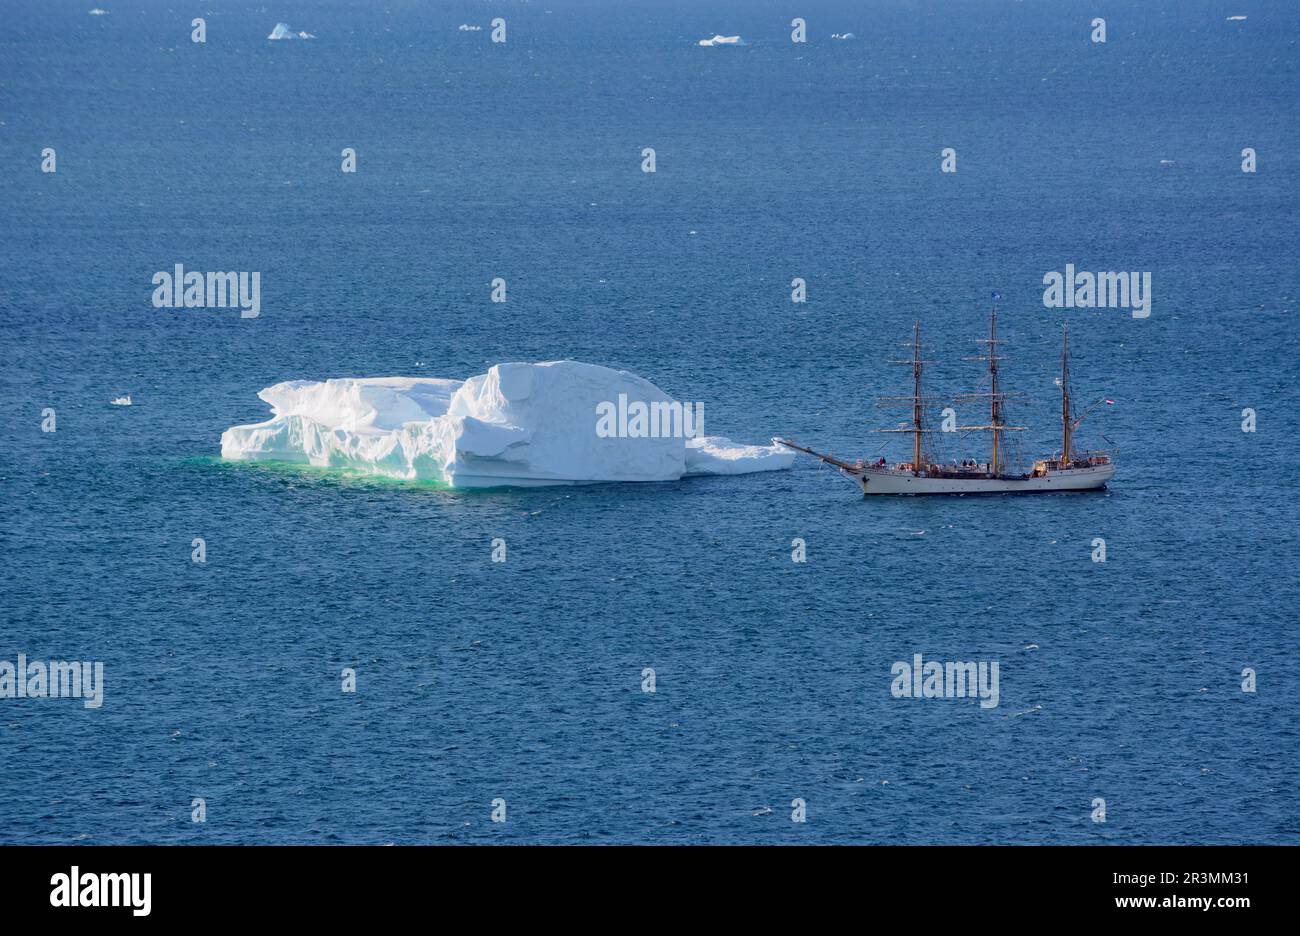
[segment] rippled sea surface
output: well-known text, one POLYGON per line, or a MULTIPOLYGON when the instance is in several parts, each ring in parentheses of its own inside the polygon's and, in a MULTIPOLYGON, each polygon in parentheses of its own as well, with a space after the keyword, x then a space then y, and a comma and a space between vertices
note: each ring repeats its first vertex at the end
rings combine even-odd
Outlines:
POLYGON ((88 3, 14 5, 0 41, 0 658, 103 661, 105 701, 0 698, 0 842, 1295 842, 1300 839, 1296 381, 1300 261, 1300 12, 1292 2, 1016 3, 503 3, 227 3, 207 14, 207 44, 189 41, 192 13, 138 0, 91 17, 88 3), (1026 458, 1057 445, 1059 332, 1070 323, 1076 400, 1112 399, 1084 421, 1082 442, 1120 448, 1119 472, 1108 493, 1075 496, 869 499, 808 459, 786 472, 666 483, 465 493, 312 470, 228 465, 218 457, 222 429, 266 417, 257 390, 284 379, 385 375, 469 377, 500 361, 571 358, 633 370, 681 399, 705 401, 710 431, 753 442, 781 434, 849 457, 874 457, 895 414, 875 407, 876 394, 906 392, 907 371, 885 363, 920 320, 936 394, 979 385, 975 352, 996 289, 1026 458), (152 274, 174 267, 262 272, 262 314, 152 308, 152 274), (1066 267, 1152 272, 1151 317, 1116 309, 1044 309, 1042 276, 1066 267), (924 659, 999 662, 1000 703, 893 697, 892 664, 924 659), (267 42, 277 19, 318 39, 267 42), (713 33, 742 35, 743 47, 698 48, 713 33), (788 41, 793 14, 809 21, 807 45, 788 41), (495 276, 509 280, 509 302, 488 302, 495 276), (1095 15, 1108 17, 1108 42, 1088 41, 1095 15), (341 148, 357 149, 358 173, 340 173, 341 148), (494 15, 508 19, 507 43, 489 41, 494 15), (789 302, 793 277, 807 279, 809 302, 789 302), (942 148, 957 150, 958 172, 940 173, 942 148), (40 172, 42 148, 57 150, 57 173, 40 172), (657 173, 640 172, 642 148, 656 149, 657 173), (1244 147, 1257 150, 1258 173, 1240 171, 1244 147), (508 562, 490 562, 492 539, 508 542, 508 562), (206 540, 207 564, 190 561, 193 538, 206 540))

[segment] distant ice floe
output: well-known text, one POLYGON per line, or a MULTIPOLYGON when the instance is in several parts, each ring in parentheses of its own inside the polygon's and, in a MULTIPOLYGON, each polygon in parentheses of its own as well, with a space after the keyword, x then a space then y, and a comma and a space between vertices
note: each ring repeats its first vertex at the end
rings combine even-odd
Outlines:
POLYGON ((111 401, 111 405, 122 406, 131 406, 132 404, 131 396, 128 394, 116 398, 111 401))
POLYGON ((674 481, 686 476, 737 474, 790 468, 795 454, 778 446, 742 445, 722 437, 599 431, 601 414, 616 401, 668 409, 677 402, 648 381, 632 373, 574 361, 499 364, 470 379, 388 377, 285 382, 263 389, 258 396, 271 406, 273 416, 263 423, 230 427, 221 437, 221 455, 229 460, 282 462, 348 469, 405 480, 435 480, 456 488, 518 487, 597 482, 674 481))
POLYGON ((711 39, 699 39, 698 46, 709 47, 717 45, 743 45, 740 36, 731 36, 729 37, 715 34, 711 39))
POLYGON ((854 34, 850 32, 842 34, 838 33, 830 35, 832 40, 847 40, 855 38, 854 34))
POLYGON ((1247 16, 1243 15, 1234 15, 1226 18, 1226 21, 1242 21, 1247 20, 1247 16))
POLYGON ((465 24, 461 24, 458 28, 459 31, 464 32, 469 32, 482 31, 482 27, 478 25, 465 24))
POLYGON ((789 467, 794 459, 785 457, 793 452, 775 444, 766 446, 738 444, 726 437, 714 436, 702 436, 686 440, 685 467, 684 476, 740 474, 769 470, 781 470, 789 467))
POLYGON ((267 38, 271 40, 285 40, 297 38, 302 39, 313 39, 317 36, 304 31, 295 32, 287 23, 277 23, 272 31, 267 38))
POLYGON ((94 15, 98 16, 107 15, 109 11, 99 8, 95 8, 89 11, 89 15, 94 15))

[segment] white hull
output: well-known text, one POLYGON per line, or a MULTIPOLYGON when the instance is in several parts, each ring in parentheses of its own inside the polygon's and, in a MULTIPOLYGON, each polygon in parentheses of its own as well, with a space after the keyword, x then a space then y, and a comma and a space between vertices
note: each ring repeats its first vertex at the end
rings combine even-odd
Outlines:
POLYGON ((1102 489, 1115 473, 1113 463, 1094 466, 1051 471, 1040 477, 989 477, 950 478, 917 476, 909 472, 887 468, 868 467, 841 471, 859 485, 864 494, 977 494, 1067 492, 1102 489))

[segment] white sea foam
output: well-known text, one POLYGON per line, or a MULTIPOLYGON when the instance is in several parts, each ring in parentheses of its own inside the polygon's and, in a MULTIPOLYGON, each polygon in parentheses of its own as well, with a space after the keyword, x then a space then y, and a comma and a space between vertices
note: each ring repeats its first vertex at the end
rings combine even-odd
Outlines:
POLYGON ((597 432, 598 407, 623 395, 647 405, 676 402, 653 384, 631 373, 573 361, 501 364, 467 380, 393 377, 282 382, 258 393, 272 408, 273 417, 263 423, 231 427, 222 436, 222 457, 233 460, 274 461, 350 469, 407 480, 432 479, 457 487, 526 486, 610 481, 668 481, 696 475, 735 474, 789 468, 795 454, 776 446, 742 445, 720 436, 705 437, 602 435, 597 432))

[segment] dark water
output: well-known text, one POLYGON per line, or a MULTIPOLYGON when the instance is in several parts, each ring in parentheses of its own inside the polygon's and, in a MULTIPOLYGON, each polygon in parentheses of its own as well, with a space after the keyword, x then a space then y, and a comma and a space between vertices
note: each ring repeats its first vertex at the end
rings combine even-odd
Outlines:
POLYGON ((1300 10, 1291 2, 1050 4, 762 3, 226 4, 208 14, 208 43, 189 42, 191 12, 143 1, 78 3, 11 4, 0 40, 0 546, 0 658, 103 660, 105 701, 0 699, 0 842, 1297 842, 1297 353, 1300 10), (1007 384, 1024 392, 1025 456, 1053 450, 1059 325, 1070 322, 1077 398, 1115 400, 1084 422, 1083 442, 1121 448, 1118 478, 1105 495, 864 500, 839 477, 801 461, 792 472, 663 484, 474 493, 219 462, 220 431, 265 416, 255 391, 283 379, 396 374, 467 377, 501 361, 573 358, 634 370, 680 398, 706 401, 710 430, 753 442, 780 433, 845 454, 875 454, 876 393, 905 392, 906 371, 883 363, 921 319, 938 392, 974 384, 990 290, 1001 291, 1007 384), (1153 272, 1152 314, 1042 307, 1042 275, 1067 265, 1153 272), (262 314, 152 308, 152 275, 174 266, 262 272, 262 314), (999 661, 1001 704, 893 698, 890 667, 918 653, 937 661, 999 661), (277 19, 318 35, 314 41, 266 42, 277 19), (714 32, 743 35, 744 48, 696 48, 714 32), (807 45, 787 41, 792 14, 809 20, 807 45), (508 43, 492 45, 486 24, 506 15, 508 43), (1093 16, 1108 17, 1108 43, 1088 41, 1093 16), (494 276, 510 282, 505 306, 487 301, 494 276), (809 303, 789 302, 791 277, 807 279, 809 303), (941 148, 957 149, 958 173, 939 172, 941 148), (340 173, 342 147, 357 149, 359 172, 340 173), (192 538, 206 539, 207 565, 190 562, 192 538), (1240 171, 1242 148, 1258 151, 1258 173, 1240 171), (57 149, 57 174, 39 171, 45 146, 57 149), (356 694, 339 691, 344 666, 359 674, 356 694), (508 562, 489 561, 494 537, 508 541, 508 562), (645 146, 656 148, 658 172, 639 171, 645 146), (489 821, 495 797, 508 801, 508 822, 489 821), (807 823, 789 821, 793 798, 807 801, 807 823), (1258 671, 1258 693, 1241 691, 1243 668, 1258 671), (790 561, 793 538, 807 541, 807 564, 790 561), (657 693, 641 692, 642 668, 656 670, 657 693), (193 798, 206 799, 207 822, 191 822, 193 798))

